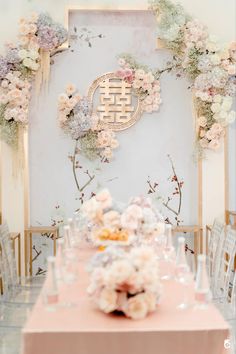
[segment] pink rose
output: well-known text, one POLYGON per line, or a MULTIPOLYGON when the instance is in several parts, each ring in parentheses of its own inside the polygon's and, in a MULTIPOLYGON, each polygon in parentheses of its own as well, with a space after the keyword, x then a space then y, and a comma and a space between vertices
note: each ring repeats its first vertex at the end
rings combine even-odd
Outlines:
POLYGON ((97 202, 98 202, 100 206, 103 210, 108 208, 112 206, 112 198, 110 193, 108 189, 105 189, 103 190, 97 194, 95 198, 97 202))

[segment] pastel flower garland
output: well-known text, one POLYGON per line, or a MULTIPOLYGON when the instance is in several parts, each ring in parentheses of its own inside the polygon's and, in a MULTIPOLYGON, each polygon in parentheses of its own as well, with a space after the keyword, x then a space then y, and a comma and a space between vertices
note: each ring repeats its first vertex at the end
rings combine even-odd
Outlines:
POLYGON ((155 72, 149 69, 147 66, 139 64, 131 55, 127 54, 120 55, 118 62, 120 67, 120 69, 116 73, 116 75, 132 85, 133 93, 141 100, 142 104, 142 108, 144 112, 151 113, 159 110, 159 107, 162 101, 160 94, 160 86, 159 77, 160 75, 158 71, 155 72))
POLYGON ((116 139, 115 134, 112 130, 99 127, 99 119, 92 111, 91 103, 87 97, 82 97, 76 92, 76 88, 73 84, 69 84, 66 89, 66 92, 60 95, 58 101, 59 123, 62 130, 74 140, 76 141, 77 149, 77 153, 80 152, 89 159, 92 160, 100 157, 103 162, 109 162, 113 156, 113 150, 117 148, 120 145, 116 139))
POLYGON ((156 15, 159 29, 159 37, 163 42, 165 47, 173 53, 173 60, 171 64, 178 75, 186 76, 192 83, 192 87, 198 119, 198 145, 200 154, 206 149, 210 149, 217 150, 220 146, 220 141, 225 133, 225 127, 235 120, 235 112, 232 108, 233 98, 236 91, 236 41, 226 45, 220 45, 214 36, 209 35, 207 28, 199 21, 190 17, 185 11, 181 5, 175 4, 168 0, 149 0, 150 7, 156 15))
POLYGON ((17 147, 18 141, 19 130, 25 127, 28 123, 29 106, 31 95, 31 89, 33 81, 39 79, 38 87, 40 88, 43 82, 48 79, 50 64, 50 55, 67 40, 68 35, 66 30, 59 24, 55 23, 49 15, 43 13, 39 14, 33 13, 29 19, 21 19, 19 29, 19 43, 15 45, 11 44, 6 44, 6 52, 5 56, 0 56, 0 122, 1 138, 10 145, 17 147), (47 57, 47 67, 46 73, 42 69, 46 67, 42 59, 47 57))

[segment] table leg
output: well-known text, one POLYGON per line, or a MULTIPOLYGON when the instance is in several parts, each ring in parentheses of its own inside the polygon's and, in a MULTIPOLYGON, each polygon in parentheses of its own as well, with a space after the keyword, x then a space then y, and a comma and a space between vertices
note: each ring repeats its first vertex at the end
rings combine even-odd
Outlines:
POLYGON ((24 234, 24 261, 25 273, 25 277, 29 276, 28 275, 28 239, 27 241, 28 235, 27 231, 25 231, 24 234))
POLYGON ((56 245, 57 233, 54 233, 53 236, 53 251, 55 257, 56 255, 56 245))
POLYGON ((203 254, 203 232, 202 227, 199 231, 200 235, 200 253, 203 254))
POLYGON ((19 234, 18 239, 18 274, 21 279, 21 234, 19 234))
POLYGON ((195 263, 197 267, 197 259, 199 248, 199 241, 198 239, 199 233, 198 231, 194 231, 194 247, 195 263))
POLYGON ((31 232, 29 233, 30 239, 30 258, 29 263, 30 275, 31 277, 33 272, 32 271, 33 264, 31 263, 33 263, 32 260, 32 234, 31 232))

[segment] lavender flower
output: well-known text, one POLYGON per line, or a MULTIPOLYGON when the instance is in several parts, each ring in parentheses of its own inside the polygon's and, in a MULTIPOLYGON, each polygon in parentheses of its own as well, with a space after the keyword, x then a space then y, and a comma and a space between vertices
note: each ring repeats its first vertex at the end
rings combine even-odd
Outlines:
POLYGON ((61 25, 57 23, 56 22, 53 26, 53 28, 56 33, 56 34, 58 41, 58 45, 62 45, 68 38, 68 33, 66 29, 61 25))
POLYGON ((50 27, 51 26, 53 22, 51 16, 49 14, 45 13, 41 13, 38 18, 37 25, 38 28, 42 28, 48 26, 50 27))
POLYGON ((90 103, 88 99, 89 98, 83 97, 78 103, 75 107, 74 110, 75 114, 82 113, 86 116, 90 114, 91 106, 90 108, 90 103))
POLYGON ((48 26, 44 26, 39 29, 37 33, 38 35, 38 41, 40 48, 45 50, 48 51, 52 50, 56 47, 58 46, 58 39, 56 35, 56 33, 54 29, 48 26))
POLYGON ((7 62, 11 64, 16 64, 20 63, 21 60, 19 56, 18 55, 18 49, 16 48, 12 48, 7 51, 6 58, 7 62))
POLYGON ((4 79, 7 74, 8 74, 10 70, 10 66, 6 59, 7 58, 5 58, 2 56, 0 56, 0 79, 4 79))

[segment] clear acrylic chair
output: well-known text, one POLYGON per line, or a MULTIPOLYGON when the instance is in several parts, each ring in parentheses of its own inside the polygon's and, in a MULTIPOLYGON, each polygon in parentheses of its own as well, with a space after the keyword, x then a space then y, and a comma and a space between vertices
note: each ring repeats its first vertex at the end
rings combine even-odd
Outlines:
POLYGON ((0 335, 0 340, 1 342, 6 339, 8 335, 8 331, 14 331, 21 328, 24 324, 28 316, 30 310, 32 306, 32 304, 25 302, 14 301, 13 295, 11 290, 6 279, 6 263, 4 260, 4 255, 1 247, 0 258, 0 277, 2 282, 4 294, 0 294, 0 332, 3 336, 3 338, 0 335), (4 336, 3 335, 3 328, 5 332, 4 336))
POLYGON ((215 284, 216 280, 220 270, 220 257, 225 237, 224 231, 225 229, 225 223, 218 219, 215 219, 211 230, 211 235, 209 240, 208 249, 208 258, 207 265, 211 288, 213 291, 215 284))
POLYGON ((214 289, 214 302, 223 314, 227 320, 232 320, 236 319, 236 281, 235 268, 234 264, 236 255, 236 231, 227 226, 225 239, 220 257, 220 270, 216 279, 214 289))
POLYGON ((14 304, 18 303, 29 304, 33 304, 35 301, 40 291, 39 287, 35 288, 27 286, 22 286, 19 281, 19 278, 17 273, 16 262, 10 240, 9 235, 8 229, 6 224, 0 226, 0 235, 1 257, 1 266, 3 293, 1 300, 2 302, 9 303, 13 302, 14 304))

